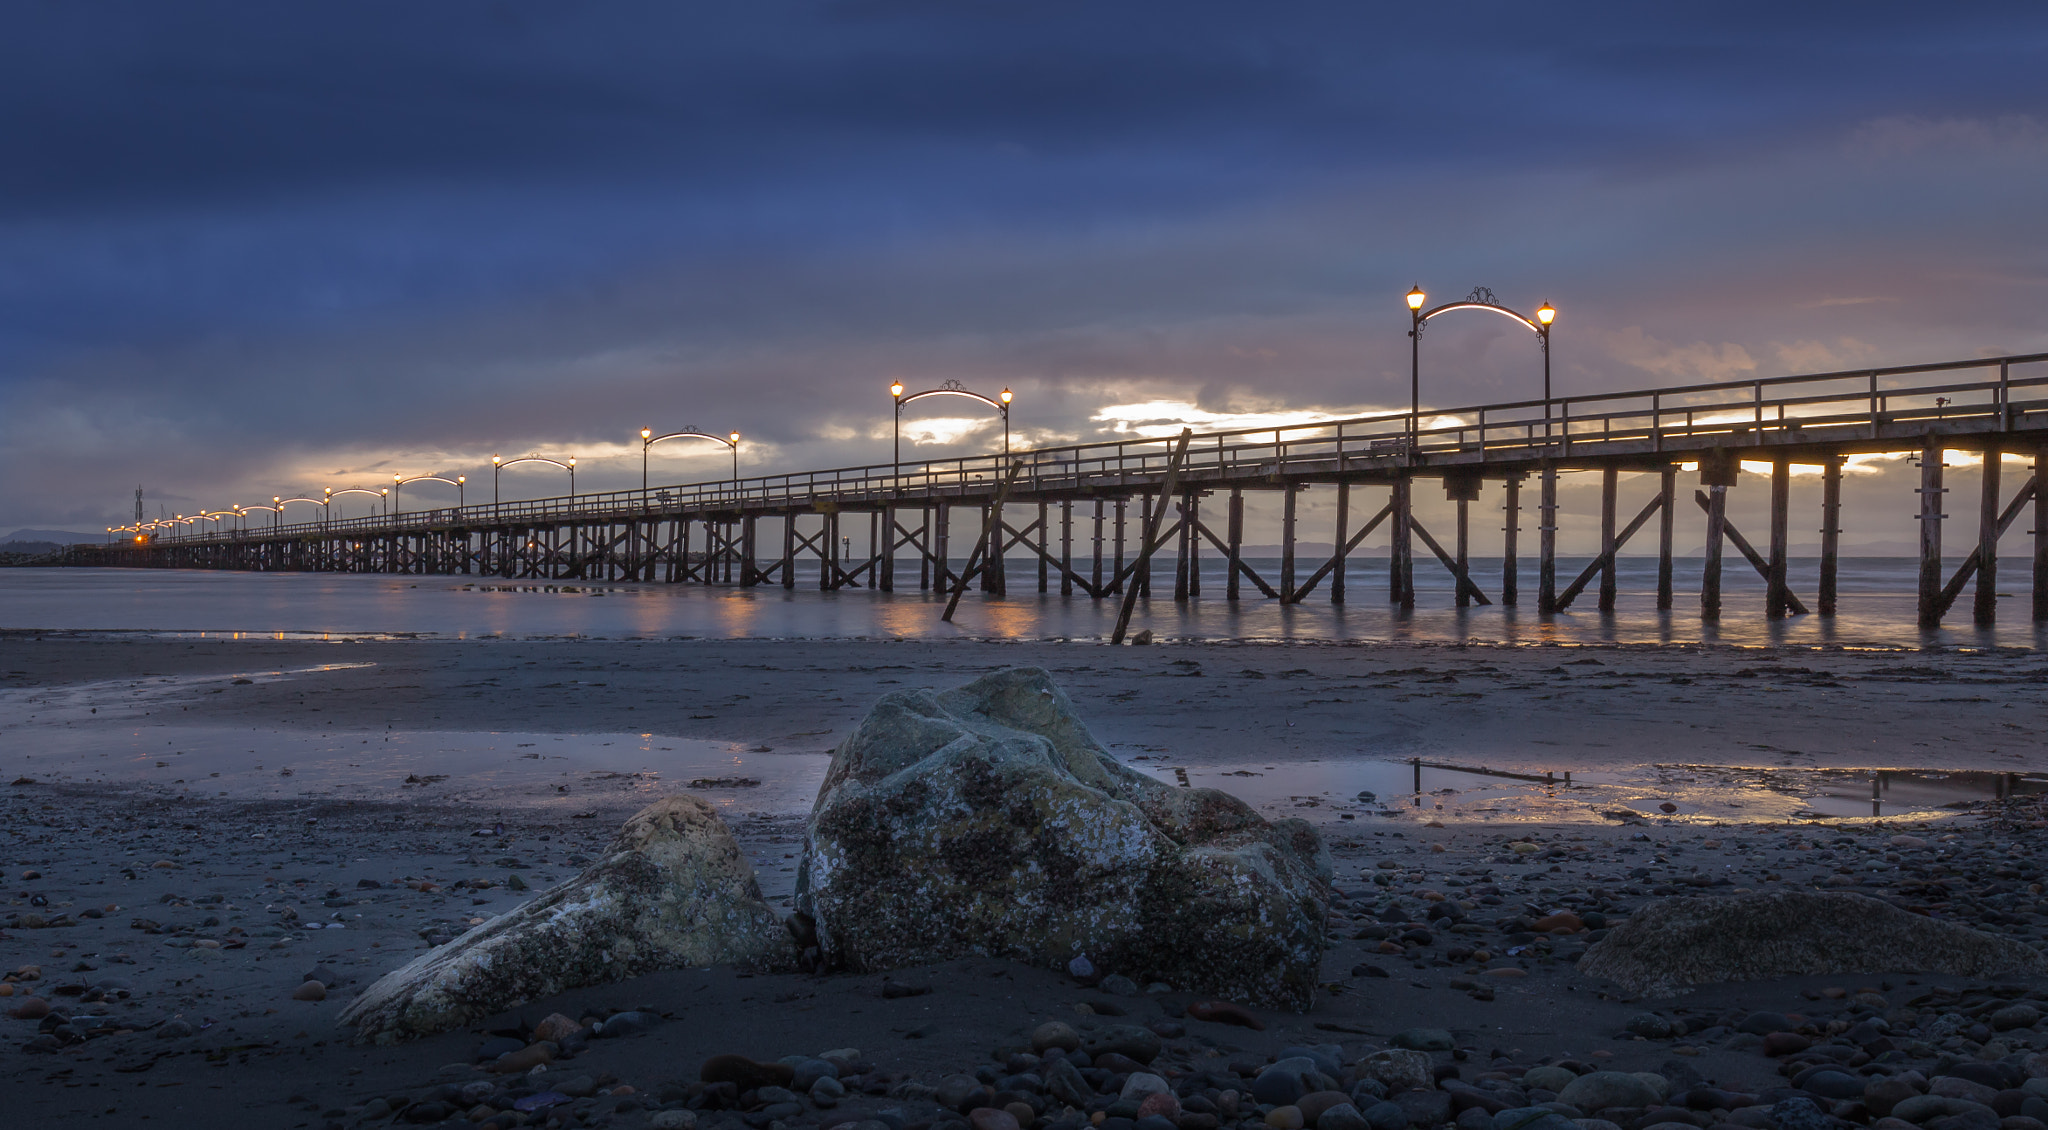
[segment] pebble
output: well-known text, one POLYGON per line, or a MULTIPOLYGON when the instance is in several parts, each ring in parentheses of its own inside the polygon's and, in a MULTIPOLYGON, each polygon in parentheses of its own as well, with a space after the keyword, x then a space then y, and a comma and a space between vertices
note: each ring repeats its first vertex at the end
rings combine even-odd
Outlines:
POLYGON ((51 1007, 48 1001, 38 997, 29 997, 19 1005, 8 1011, 8 1015, 16 1019, 35 1020, 43 1018, 51 1012, 51 1007))
POLYGON ((822 1076, 815 1079, 808 1091, 811 1101, 820 1108, 833 1108, 847 1094, 847 1088, 836 1077, 822 1076))
POLYGON ((724 1054, 707 1059, 700 1069, 699 1079, 706 1083, 731 1082, 743 1091, 757 1089, 763 1086, 786 1084, 794 1078, 794 1070, 787 1064, 758 1062, 747 1057, 735 1054, 724 1054))
POLYGON ((1452 1050, 1456 1044, 1452 1035, 1448 1030, 1428 1028, 1410 1028, 1397 1033, 1388 1041, 1391 1047, 1426 1052, 1452 1050))
POLYGON ((1266 1026, 1264 1022, 1241 1006, 1229 1002, 1210 1000, 1192 1002, 1186 1008, 1186 1015, 1193 1020, 1227 1024, 1263 1031, 1266 1026))
POLYGON ((696 1112, 685 1109, 666 1109, 653 1113, 646 1123, 653 1130, 695 1130, 697 1123, 696 1112))
POLYGON ((1266 1114, 1263 1120, 1264 1124, 1274 1130, 1303 1130, 1306 1122, 1300 1109, 1291 1105, 1281 1105, 1266 1114))
POLYGON ((1070 1052, 1079 1050, 1081 1046, 1080 1034, 1071 1026, 1061 1021, 1046 1021, 1033 1030, 1031 1040, 1033 1051, 1041 1054, 1052 1048, 1057 1048, 1070 1052))
POLYGON ((531 1034, 532 1040, 544 1040, 558 1043, 582 1029, 582 1024, 560 1012, 550 1014, 534 1025, 531 1034))
POLYGON ((327 990, 325 985, 318 981, 305 981, 292 994, 293 1000, 317 1002, 326 1000, 327 990))
POLYGON ((1008 1111, 991 1107, 979 1107, 969 1113, 968 1118, 972 1130, 1021 1130, 1018 1119, 1008 1111))
POLYGON ((517 1051, 508 1053, 499 1057, 492 1066, 492 1070, 499 1074, 525 1073, 535 1067, 551 1063, 556 1058, 557 1046, 547 1042, 537 1042, 517 1051))

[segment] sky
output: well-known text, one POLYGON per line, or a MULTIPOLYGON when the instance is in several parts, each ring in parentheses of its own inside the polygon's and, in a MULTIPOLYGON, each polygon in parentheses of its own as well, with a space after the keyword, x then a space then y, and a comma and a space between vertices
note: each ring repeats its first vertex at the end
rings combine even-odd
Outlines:
MULTIPOLYGON (((743 474, 853 465, 890 458, 890 382, 1014 390, 1017 442, 1050 443, 1406 407, 1408 288, 1449 299, 1484 284, 1513 308, 1555 305, 1554 384, 1560 395, 2048 350, 2048 84, 2041 83, 2048 15, 2032 4, 1550 4, 781 2, 716 5, 487 2, 297 4, 22 1, 0 20, 0 526, 91 531, 128 519, 139 484, 153 516, 436 473, 488 480, 491 455, 577 456, 579 491, 639 485, 639 428, 740 431, 743 474)), ((1423 346, 1423 403, 1441 408, 1540 396, 1540 355, 1512 322, 1475 315, 1433 324, 1423 346)), ((1000 422, 950 403, 906 412, 906 457, 972 454, 1000 445, 1000 422)), ((723 478, 730 456, 716 444, 669 443, 653 449, 655 482, 723 478)), ((562 492, 550 467, 506 472, 507 498, 562 492)), ((1860 476, 1889 490, 1912 509, 1902 463, 1860 476)))

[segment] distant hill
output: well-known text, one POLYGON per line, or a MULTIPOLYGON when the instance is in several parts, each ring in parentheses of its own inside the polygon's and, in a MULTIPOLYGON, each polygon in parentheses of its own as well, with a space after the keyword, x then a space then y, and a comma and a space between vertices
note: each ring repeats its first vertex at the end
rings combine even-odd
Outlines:
POLYGON ((56 542, 28 540, 0 541, 0 556, 15 554, 38 556, 56 553, 64 547, 56 542))
POLYGON ((90 534, 44 529, 22 528, 0 537, 0 543, 23 542, 51 542, 61 546, 85 542, 101 542, 106 540, 105 532, 90 534))

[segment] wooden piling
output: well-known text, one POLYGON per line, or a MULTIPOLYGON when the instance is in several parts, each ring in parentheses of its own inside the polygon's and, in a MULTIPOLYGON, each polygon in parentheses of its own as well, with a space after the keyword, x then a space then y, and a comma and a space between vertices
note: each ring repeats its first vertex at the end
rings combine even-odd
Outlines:
POLYGON ((2036 449, 2034 463, 2036 490, 2034 497, 2033 529, 2034 539, 2032 581, 2032 618, 2035 623, 2048 622, 2048 444, 2036 449))
POLYGON ((1073 518, 1072 499, 1063 499, 1060 504, 1061 510, 1061 574, 1060 591, 1063 596, 1069 596, 1073 593, 1072 548, 1073 518))
POLYGON ((1291 484, 1283 488, 1283 504, 1280 588, 1283 604, 1295 601, 1296 569, 1297 490, 1291 484))
POLYGON ((931 551, 934 589, 940 591, 950 590, 953 586, 949 558, 949 536, 950 506, 942 499, 934 503, 934 542, 931 551))
POLYGON ((1126 584, 1124 578, 1125 538, 1126 513, 1128 498, 1119 497, 1113 503, 1114 515, 1112 573, 1112 591, 1122 594, 1126 584))
POLYGON ((1983 455, 1980 497, 1980 520, 1978 542, 1978 565, 1975 583, 1973 621, 1978 627, 1990 627, 1996 623, 1997 552, 2000 512, 2000 486, 2002 455, 1997 442, 1987 442, 1983 455))
POLYGON ((1415 601, 1413 575, 1412 476, 1400 473, 1393 481, 1394 500, 1392 556, 1390 566, 1394 588, 1394 599, 1402 609, 1413 609, 1415 601))
MULTIPOLYGON (((1461 581, 1469 576, 1469 501, 1460 497, 1455 504, 1455 535, 1454 558, 1456 563, 1455 576, 1461 581)), ((1470 607, 1470 588, 1461 583, 1456 586, 1455 605, 1460 608, 1470 607)))
POLYGON ((1722 554, 1726 519, 1726 484, 1710 483, 1705 552, 1701 588, 1701 618, 1706 621, 1718 621, 1721 609, 1722 554))
MULTIPOLYGON (((783 547, 781 565, 781 585, 786 590, 795 589, 796 536, 797 516, 794 511, 783 516, 783 547)), ((683 552, 687 554, 687 539, 683 545, 683 552)))
POLYGON ((1092 563, 1091 586, 1094 593, 1099 597, 1103 592, 1105 529, 1106 518, 1104 500, 1096 498, 1093 505, 1092 563))
POLYGON ((1539 585, 1538 610, 1542 615, 1556 612, 1556 523, 1558 472, 1554 464, 1546 459, 1542 464, 1539 475, 1539 585))
POLYGON ((1331 576, 1331 603, 1337 605, 1345 603, 1345 577, 1348 563, 1349 505, 1350 483, 1341 481, 1337 486, 1335 540, 1333 544, 1335 561, 1331 576))
POLYGON ((1674 515, 1677 467, 1668 465, 1660 472, 1660 495, 1662 502, 1659 514, 1659 558, 1656 606, 1659 610, 1670 610, 1673 606, 1674 515))
POLYGON ((1187 559, 1187 587, 1190 597, 1199 598, 1201 591, 1200 556, 1201 540, 1198 531, 1200 527, 1200 491, 1191 491, 1186 495, 1187 501, 1183 514, 1186 553, 1187 559))
POLYGON ((1602 469, 1601 526, 1601 551, 1603 562, 1600 572, 1598 610, 1604 613, 1614 612, 1617 592, 1617 547, 1615 542, 1618 487, 1618 467, 1610 463, 1602 469))
POLYGON ((1773 459, 1771 484, 1769 525, 1769 548, 1766 605, 1766 615, 1773 620, 1786 617, 1788 606, 1787 559, 1788 547, 1790 462, 1783 456, 1773 459))
POLYGON ((1523 474, 1511 472, 1505 480, 1502 573, 1502 606, 1515 607, 1518 603, 1518 543, 1520 508, 1519 492, 1523 474))
POLYGON ((1930 436, 1923 441, 1921 460, 1920 512, 1918 598, 1918 622, 1921 627, 1931 629, 1939 626, 1941 614, 1940 597, 1942 586, 1942 544, 1941 533, 1943 482, 1943 449, 1936 437, 1930 436))
POLYGON ((1831 617, 1835 615, 1837 600, 1841 492, 1843 459, 1837 455, 1826 459, 1823 470, 1823 485, 1820 574, 1816 607, 1820 617, 1831 617))
POLYGON ((1038 504, 1038 523, 1037 527, 1038 545, 1038 591, 1042 594, 1048 592, 1049 584, 1049 555, 1048 551, 1049 535, 1049 503, 1042 498, 1038 504))
POLYGON ((1227 562, 1226 599, 1232 601, 1240 599, 1240 566, 1244 519, 1244 501, 1242 488, 1232 487, 1227 508, 1227 562))

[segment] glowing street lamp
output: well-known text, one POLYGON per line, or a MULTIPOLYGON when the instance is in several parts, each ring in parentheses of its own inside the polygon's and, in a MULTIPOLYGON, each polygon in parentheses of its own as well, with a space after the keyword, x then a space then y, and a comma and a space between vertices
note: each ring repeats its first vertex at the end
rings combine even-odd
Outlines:
POLYGON ((904 396, 904 386, 900 380, 891 381, 890 392, 895 404, 894 448, 893 457, 896 473, 900 475, 900 427, 903 408, 908 404, 922 398, 937 395, 959 396, 978 401, 996 409, 1002 418, 1004 433, 1003 452, 1007 458, 1010 450, 1010 407, 1014 394, 1006 386, 996 398, 968 390, 959 380, 949 379, 936 388, 904 396))
POLYGON ((505 468, 524 463, 544 463, 564 469, 569 475, 569 497, 572 502, 575 494, 575 456, 568 457, 566 462, 539 456, 531 456, 510 460, 504 460, 495 454, 492 458, 493 471, 494 505, 499 504, 499 473, 505 468))
POLYGON ((466 505, 466 476, 459 475, 452 479, 432 474, 403 477, 394 473, 393 498, 392 514, 399 513, 398 498, 398 489, 409 482, 434 481, 458 487, 458 509, 466 505))
POLYGON ((1468 309, 1488 310, 1509 318, 1536 333, 1543 360, 1543 397, 1547 430, 1552 393, 1551 384, 1550 334, 1556 311, 1547 301, 1537 310, 1534 319, 1502 305, 1487 287, 1475 287, 1466 298, 1424 311, 1427 295, 1418 285, 1404 296, 1411 315, 1411 376, 1410 461, 1414 460, 1419 441, 1419 342, 1423 330, 1430 319, 1450 311, 1468 309))
POLYGON ((640 431, 643 447, 643 492, 648 486, 648 452, 652 445, 671 439, 702 439, 725 444, 730 448, 732 460, 732 480, 736 483, 738 479, 737 468, 737 448, 742 434, 736 430, 723 437, 702 431, 690 424, 678 431, 655 436, 651 428, 643 427, 640 431))

